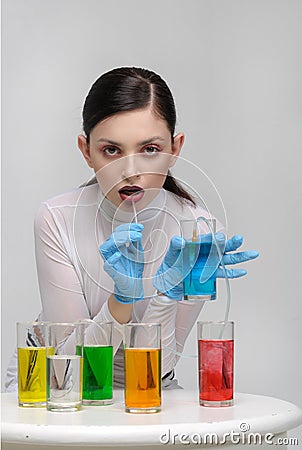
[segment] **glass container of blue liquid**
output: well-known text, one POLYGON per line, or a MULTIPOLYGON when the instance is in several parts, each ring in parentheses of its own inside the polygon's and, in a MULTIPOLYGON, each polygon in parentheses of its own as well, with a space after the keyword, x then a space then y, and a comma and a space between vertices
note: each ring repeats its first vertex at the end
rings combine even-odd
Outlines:
POLYGON ((217 248, 213 239, 213 235, 216 231, 216 223, 215 219, 204 219, 204 223, 200 223, 201 218, 194 220, 187 220, 181 221, 182 236, 185 240, 185 246, 182 253, 183 257, 182 263, 183 275, 184 300, 216 300, 216 273, 219 263, 219 254, 217 248))

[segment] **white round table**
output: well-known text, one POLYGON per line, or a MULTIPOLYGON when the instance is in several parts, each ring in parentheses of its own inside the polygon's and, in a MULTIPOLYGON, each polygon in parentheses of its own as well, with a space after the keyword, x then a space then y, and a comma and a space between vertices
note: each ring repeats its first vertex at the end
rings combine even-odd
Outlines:
POLYGON ((193 391, 179 390, 163 391, 162 412, 154 414, 130 414, 124 412, 123 391, 114 391, 114 404, 109 406, 85 406, 81 411, 71 413, 65 412, 61 413, 49 412, 44 408, 18 408, 16 394, 2 394, 2 450, 62 450, 98 448, 104 450, 120 449, 128 446, 134 449, 148 450, 171 445, 173 449, 201 448, 196 443, 202 444, 209 449, 209 442, 217 443, 225 447, 225 441, 229 442, 226 448, 239 450, 254 447, 273 449, 272 443, 286 444, 287 431, 302 424, 302 410, 293 404, 274 398, 248 394, 236 394, 234 406, 219 408, 200 407, 198 403, 198 393, 193 391))

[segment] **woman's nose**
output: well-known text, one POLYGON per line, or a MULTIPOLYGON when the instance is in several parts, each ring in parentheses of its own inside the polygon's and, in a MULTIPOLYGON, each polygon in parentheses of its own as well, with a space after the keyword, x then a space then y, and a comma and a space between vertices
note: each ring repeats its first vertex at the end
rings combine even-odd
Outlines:
POLYGON ((122 163, 123 166, 122 171, 122 177, 123 179, 138 175, 140 174, 138 160, 138 155, 130 155, 124 157, 122 163))

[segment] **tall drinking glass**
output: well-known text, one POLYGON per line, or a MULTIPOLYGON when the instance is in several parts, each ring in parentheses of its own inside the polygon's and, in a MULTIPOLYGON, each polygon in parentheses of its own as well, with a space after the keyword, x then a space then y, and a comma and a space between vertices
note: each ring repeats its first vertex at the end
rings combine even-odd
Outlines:
POLYGON ((216 272, 219 262, 219 254, 216 246, 212 238, 211 232, 216 233, 216 219, 207 219, 207 223, 197 220, 184 220, 180 222, 182 235, 185 241, 185 246, 182 253, 183 257, 182 262, 184 280, 183 278, 184 300, 216 300, 216 272), (207 236, 205 240, 205 229, 207 236))
POLYGON ((46 357, 45 334, 45 323, 41 322, 17 322, 17 342, 18 364, 18 396, 19 406, 28 407, 38 407, 45 406, 46 402, 46 357))
POLYGON ((47 409, 50 411, 77 411, 81 409, 82 401, 82 391, 83 347, 84 323, 49 323, 46 330, 47 344, 47 409))
POLYGON ((161 411, 161 325, 153 323, 133 323, 124 325, 124 346, 125 368, 125 411, 131 413, 155 413, 161 411))
POLYGON ((233 378, 234 356, 234 322, 197 322, 198 342, 199 385, 199 403, 203 406, 231 406, 233 403, 233 378))
POLYGON ((99 322, 89 321, 85 323, 83 355, 83 405, 107 405, 113 403, 113 348, 112 343, 113 323, 109 322, 99 322))

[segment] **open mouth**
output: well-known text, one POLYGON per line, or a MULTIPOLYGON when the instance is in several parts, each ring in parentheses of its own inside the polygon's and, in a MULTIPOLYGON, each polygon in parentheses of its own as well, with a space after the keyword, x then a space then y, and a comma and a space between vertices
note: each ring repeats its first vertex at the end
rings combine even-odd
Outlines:
POLYGON ((118 191, 120 196, 123 201, 128 201, 132 202, 132 201, 136 202, 140 200, 143 196, 144 195, 144 191, 141 187, 137 186, 125 186, 118 191))

